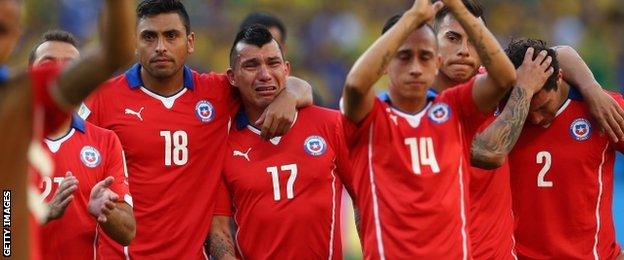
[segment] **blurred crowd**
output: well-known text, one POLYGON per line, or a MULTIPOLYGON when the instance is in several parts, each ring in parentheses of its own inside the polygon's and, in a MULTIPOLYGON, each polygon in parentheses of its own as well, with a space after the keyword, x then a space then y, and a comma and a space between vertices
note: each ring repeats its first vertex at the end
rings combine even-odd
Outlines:
MULTIPOLYGON (((315 101, 322 106, 335 107, 348 69, 355 59, 380 33, 381 27, 388 17, 407 8, 413 2, 405 0, 341 0, 186 0, 190 12, 193 29, 197 33, 196 51, 189 61, 193 67, 201 71, 224 71, 228 66, 228 54, 231 43, 241 21, 251 11, 262 11, 272 14, 283 20, 286 25, 287 59, 291 61, 294 74, 311 82, 315 89, 315 101)), ((486 10, 485 17, 490 29, 499 39, 504 47, 510 39, 517 37, 534 37, 543 39, 552 45, 571 45, 581 53, 603 87, 613 90, 621 90, 624 85, 624 0, 596 0, 592 1, 572 0, 549 1, 545 0, 482 0, 486 10)), ((23 66, 29 48, 45 30, 56 27, 73 32, 86 45, 94 38, 95 22, 101 4, 99 0, 26 0, 25 16, 26 30, 22 46, 14 57, 12 65, 23 66), (56 13, 49 10, 60 9, 56 13)), ((386 84, 382 81, 377 85, 381 90, 386 84)))

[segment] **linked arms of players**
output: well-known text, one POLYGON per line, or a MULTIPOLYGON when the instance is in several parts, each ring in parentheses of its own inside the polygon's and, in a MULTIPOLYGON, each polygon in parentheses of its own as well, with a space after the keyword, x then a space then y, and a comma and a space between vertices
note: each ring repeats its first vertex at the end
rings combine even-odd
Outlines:
POLYGON ((128 0, 106 0, 106 6, 100 28, 101 39, 102 43, 101 46, 90 52, 82 59, 72 65, 62 73, 58 81, 58 87, 53 89, 51 94, 59 105, 69 110, 75 107, 99 85, 106 80, 117 71, 130 63, 133 59, 133 42, 135 21, 136 19, 133 10, 134 1, 128 0))
POLYGON ((488 30, 483 21, 479 19, 470 13, 461 0, 442 0, 465 30, 468 36, 469 41, 473 44, 479 56, 483 66, 487 69, 488 74, 478 75, 473 90, 473 98, 480 111, 487 112, 493 111, 501 100, 508 92, 512 87, 516 80, 516 72, 513 65, 492 33, 488 30))
POLYGON ((91 190, 90 199, 87 207, 90 214, 96 218, 99 224, 108 236, 117 242, 123 245, 127 245, 134 239, 136 232, 136 223, 131 206, 124 202, 118 202, 119 196, 109 189, 115 179, 111 175, 95 185, 91 190))
POLYGON ((542 51, 533 59, 534 52, 533 48, 528 48, 522 64, 518 69, 517 73, 518 77, 516 85, 512 90, 510 97, 502 113, 481 133, 476 135, 472 143, 471 152, 471 165, 486 169, 492 169, 500 167, 518 139, 529 111, 530 103, 534 93, 540 90, 548 78, 553 73, 553 69, 550 65, 552 58, 542 51))
POLYGON ((372 88, 374 84, 383 74, 386 68, 398 49, 411 33, 428 20, 432 18, 435 14, 444 5, 440 2, 432 5, 429 0, 416 0, 411 8, 402 15, 395 25, 378 39, 360 56, 351 69, 346 78, 343 93, 343 111, 348 118, 354 122, 359 122, 371 111, 374 103, 375 94, 372 88))
POLYGON ((236 259, 231 226, 232 218, 228 216, 215 215, 213 218, 208 238, 206 242, 207 244, 208 250, 211 256, 218 260, 231 260, 236 259))
POLYGON ((261 125, 261 137, 267 140, 276 136, 284 135, 291 127, 298 108, 307 106, 312 104, 313 102, 312 88, 309 83, 296 77, 289 76, 287 79, 285 88, 264 111, 256 122, 255 125, 261 125))
POLYGON ((574 86, 580 91, 587 103, 591 114, 596 119, 609 135, 615 143, 624 139, 624 111, 612 97, 603 90, 599 83, 595 79, 593 74, 587 65, 575 50, 569 46, 556 46, 555 49, 564 80, 574 86))

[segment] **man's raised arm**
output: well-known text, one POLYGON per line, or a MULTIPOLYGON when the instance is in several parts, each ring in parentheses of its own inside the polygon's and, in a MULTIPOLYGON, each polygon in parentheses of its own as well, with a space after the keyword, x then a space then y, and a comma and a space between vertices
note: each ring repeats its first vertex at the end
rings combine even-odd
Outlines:
POLYGON ((87 54, 84 58, 63 71, 58 81, 58 87, 54 89, 52 93, 53 97, 61 107, 68 109, 72 109, 76 106, 98 86, 110 77, 117 71, 123 68, 133 60, 133 41, 136 19, 133 10, 134 1, 128 0, 106 0, 106 6, 100 28, 101 40, 101 44, 97 49, 92 52, 87 54))
POLYGON ((352 122, 360 122, 372 109, 374 102, 375 94, 372 88, 374 84, 383 74, 388 64, 394 55, 396 51, 412 32, 428 20, 432 18, 435 14, 443 5, 439 2, 432 6, 429 0, 416 0, 411 8, 405 12, 395 25, 378 39, 360 56, 351 69, 346 78, 343 93, 343 112, 352 122))
POLYGON ((488 73, 482 76, 477 76, 473 90, 473 97, 479 109, 484 112, 492 111, 498 104, 515 82, 516 78, 516 72, 513 65, 492 33, 488 30, 483 21, 472 15, 462 2, 461 0, 442 0, 465 30, 471 43, 472 43, 476 50, 484 67, 486 68, 488 73))

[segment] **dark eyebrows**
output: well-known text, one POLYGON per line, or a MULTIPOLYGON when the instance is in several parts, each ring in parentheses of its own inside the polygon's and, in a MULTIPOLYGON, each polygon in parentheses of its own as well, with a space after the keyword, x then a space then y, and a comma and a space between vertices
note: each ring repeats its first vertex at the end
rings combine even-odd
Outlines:
MULTIPOLYGON (((177 35, 181 35, 182 33, 183 32, 177 29, 169 29, 164 31, 163 30, 162 34, 166 34, 173 33, 177 35)), ((151 34, 156 35, 160 33, 154 30, 146 29, 140 32, 141 35, 146 35, 151 34)))
POLYGON ((242 60, 240 64, 243 65, 255 65, 259 63, 258 59, 256 58, 249 58, 251 59, 242 60))
POLYGON ((463 36, 459 33, 454 31, 450 31, 450 30, 446 32, 445 35, 446 36, 453 36, 457 38, 462 38, 463 36))

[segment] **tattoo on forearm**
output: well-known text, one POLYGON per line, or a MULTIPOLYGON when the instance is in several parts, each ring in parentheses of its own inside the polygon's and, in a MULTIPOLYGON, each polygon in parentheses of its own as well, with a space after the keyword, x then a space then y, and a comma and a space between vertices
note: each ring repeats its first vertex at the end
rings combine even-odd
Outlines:
POLYGON ((477 135, 472 143, 473 157, 478 160, 483 158, 484 154, 502 154, 506 155, 514 146, 521 132, 528 113, 531 98, 525 90, 519 87, 515 87, 512 91, 510 98, 504 109, 497 119, 482 133, 477 135))
POLYGON ((210 254, 217 259, 222 259, 225 255, 235 256, 234 250, 234 246, 232 242, 231 238, 226 238, 224 234, 210 234, 209 237, 210 250, 210 254))

